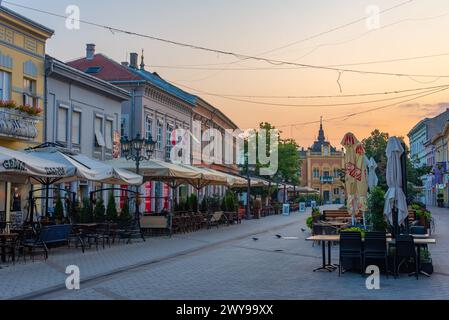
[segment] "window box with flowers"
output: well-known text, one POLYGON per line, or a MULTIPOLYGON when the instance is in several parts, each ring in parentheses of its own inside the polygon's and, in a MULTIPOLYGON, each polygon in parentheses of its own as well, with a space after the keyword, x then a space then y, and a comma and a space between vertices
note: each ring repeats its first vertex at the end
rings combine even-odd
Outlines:
POLYGON ((34 140, 38 135, 37 123, 42 120, 40 116, 43 111, 41 108, 27 105, 19 105, 14 101, 0 101, 0 135, 19 139, 30 140, 34 140))

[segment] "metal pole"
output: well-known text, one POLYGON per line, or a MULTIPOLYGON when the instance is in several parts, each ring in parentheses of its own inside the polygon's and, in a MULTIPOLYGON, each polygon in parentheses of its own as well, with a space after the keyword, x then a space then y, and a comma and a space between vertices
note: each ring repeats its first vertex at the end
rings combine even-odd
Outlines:
POLYGON ((283 204, 286 204, 287 202, 287 187, 285 183, 284 186, 284 199, 283 204))
MULTIPOLYGON (((139 201, 140 187, 138 186, 136 186, 135 207, 136 205, 135 212, 135 219, 140 222, 140 214, 139 201)), ((140 171, 140 156, 139 154, 136 158, 136 174, 139 175, 140 171)))
POLYGON ((48 208, 49 204, 49 179, 47 179, 46 184, 46 216, 48 219, 49 215, 49 212, 48 208))
POLYGON ((248 183, 247 192, 247 200, 246 213, 246 217, 247 219, 251 219, 251 207, 250 203, 251 197, 251 180, 250 176, 249 169, 247 169, 247 179, 248 183))

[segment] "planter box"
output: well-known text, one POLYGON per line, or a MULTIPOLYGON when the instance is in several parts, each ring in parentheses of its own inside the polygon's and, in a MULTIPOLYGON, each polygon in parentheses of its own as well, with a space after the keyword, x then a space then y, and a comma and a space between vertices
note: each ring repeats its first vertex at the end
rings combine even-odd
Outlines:
POLYGON ((18 139, 27 140, 33 140, 37 138, 38 134, 37 124, 41 121, 41 118, 39 117, 30 116, 17 110, 6 109, 4 108, 0 108, 0 136, 4 136, 18 139))

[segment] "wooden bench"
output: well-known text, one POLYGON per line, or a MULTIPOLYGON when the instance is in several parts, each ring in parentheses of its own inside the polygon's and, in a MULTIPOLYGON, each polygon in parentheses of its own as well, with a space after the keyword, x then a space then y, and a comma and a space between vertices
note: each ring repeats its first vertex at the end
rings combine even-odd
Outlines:
MULTIPOLYGON (((324 220, 335 219, 343 218, 344 219, 351 219, 352 217, 347 211, 339 210, 324 210, 323 213, 324 220)), ((356 215, 357 220, 358 219, 363 219, 362 213, 361 215, 360 213, 356 215)))
POLYGON ((151 234, 155 234, 153 233, 159 234, 170 233, 169 218, 165 216, 142 216, 140 219, 140 226, 143 232, 151 234))

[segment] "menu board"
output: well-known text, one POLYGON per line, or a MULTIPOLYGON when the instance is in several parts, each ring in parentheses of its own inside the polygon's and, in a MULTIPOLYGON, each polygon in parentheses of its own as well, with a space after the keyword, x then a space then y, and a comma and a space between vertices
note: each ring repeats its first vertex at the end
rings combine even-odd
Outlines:
POLYGON ((17 211, 19 212, 12 212, 10 213, 10 217, 11 225, 13 229, 22 227, 24 223, 24 215, 22 211, 17 211))

